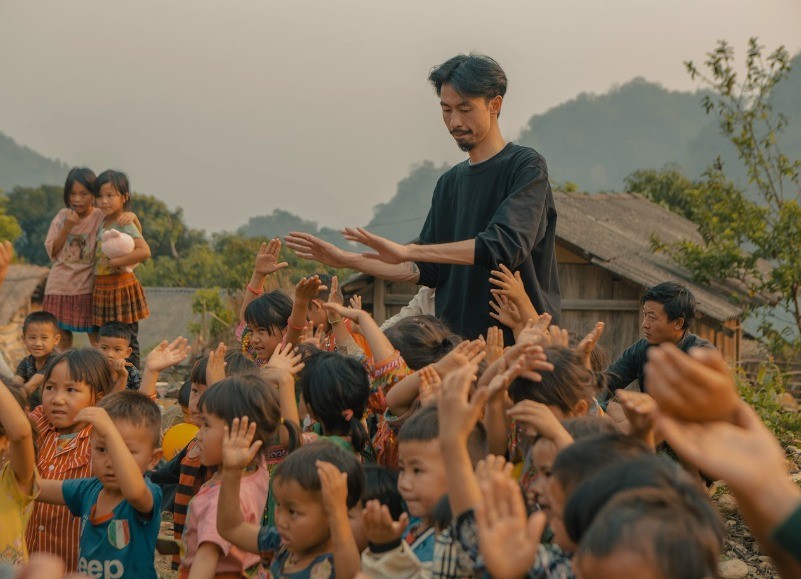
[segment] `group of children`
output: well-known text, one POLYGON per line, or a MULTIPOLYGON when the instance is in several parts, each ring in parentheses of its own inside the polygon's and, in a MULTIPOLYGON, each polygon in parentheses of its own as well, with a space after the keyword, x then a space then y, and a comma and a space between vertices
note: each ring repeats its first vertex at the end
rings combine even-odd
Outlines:
POLYGON ((749 406, 738 397, 731 371, 714 349, 683 353, 669 343, 650 348, 646 377, 648 393, 620 391, 617 395, 629 421, 621 427, 604 414, 605 394, 598 386, 599 357, 592 352, 602 327, 572 347, 570 335, 524 304, 517 308, 501 288, 493 311, 512 326, 515 342, 509 345, 498 327, 479 340, 464 341, 433 316, 408 316, 383 331, 355 299, 346 307, 336 279, 318 274, 299 280, 292 299, 279 291, 263 292, 266 277, 287 266, 280 259, 281 242, 275 238, 260 249, 242 308, 241 348, 230 350, 223 344, 194 363, 183 391, 187 419, 198 428, 193 439, 166 461, 161 453, 162 414, 154 398, 158 374, 188 356, 185 340, 164 341, 147 356, 141 376, 133 371, 131 318, 103 321, 93 348, 58 350, 61 321, 50 313, 31 314, 23 328, 30 355, 20 366, 19 378, 0 380, 0 439, 6 460, 0 473, 0 561, 24 569, 30 553, 45 552, 60 556, 66 569, 94 577, 156 577, 155 552, 171 555, 179 577, 406 578, 483 576, 500 578, 717 577, 725 529, 700 479, 685 470, 688 465, 728 484, 756 538, 784 577, 801 575, 801 492, 787 476, 783 450, 749 406), (657 452, 664 441, 684 460, 684 465, 657 452), (162 518, 172 519, 172 536, 159 536, 162 518))

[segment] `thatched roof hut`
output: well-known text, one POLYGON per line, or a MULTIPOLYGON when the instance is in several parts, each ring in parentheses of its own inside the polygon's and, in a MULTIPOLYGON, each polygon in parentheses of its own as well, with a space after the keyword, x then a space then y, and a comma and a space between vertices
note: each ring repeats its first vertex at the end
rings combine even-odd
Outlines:
POLYGON ((10 266, 5 280, 0 288, 0 353, 4 358, 6 363, 13 369, 20 360, 27 355, 21 333, 22 323, 28 314, 41 308, 45 284, 49 269, 45 267, 22 264, 14 264, 10 266))

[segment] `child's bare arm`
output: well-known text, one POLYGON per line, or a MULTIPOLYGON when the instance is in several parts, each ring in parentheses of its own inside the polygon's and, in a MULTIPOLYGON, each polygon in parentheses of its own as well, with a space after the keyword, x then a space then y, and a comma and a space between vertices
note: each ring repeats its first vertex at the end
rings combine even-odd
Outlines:
POLYGON ((29 396, 38 389, 39 389, 44 382, 44 375, 38 373, 33 376, 24 384, 24 388, 28 396, 29 396))
POLYGON ((323 505, 328 519, 333 545, 335 576, 339 578, 352 579, 361 568, 359 551, 349 523, 347 504, 348 489, 347 484, 347 474, 339 471, 333 464, 317 460, 317 469, 321 484, 321 490, 323 505))
POLYGON ((248 417, 240 419, 234 419, 230 431, 226 426, 222 449, 223 467, 217 513, 217 530, 221 537, 243 550, 253 553, 259 553, 258 542, 259 526, 246 522, 243 515, 240 500, 241 481, 243 469, 252 463, 263 442, 254 440, 256 427, 255 423, 249 424, 248 417))
POLYGON ((35 469, 35 453, 33 443, 33 434, 31 424, 22 408, 4 383, 0 380, 0 420, 8 440, 8 453, 9 463, 15 475, 18 485, 25 495, 29 495, 32 491, 35 469))
POLYGON ((65 505, 65 502, 62 490, 63 481, 59 480, 46 479, 42 478, 39 482, 39 493, 35 500, 50 504, 61 505, 65 505))
POLYGON ((358 323, 360 330, 372 352, 373 359, 377 362, 381 362, 389 358, 394 355, 395 349, 370 314, 364 310, 356 309, 329 302, 325 306, 326 310, 332 315, 337 315, 351 320, 358 323))
POLYGON ((294 350, 293 345, 288 343, 283 346, 279 344, 262 372, 266 377, 276 379, 282 418, 295 424, 300 424, 298 407, 295 392, 295 382, 294 378, 306 365, 301 361, 302 356, 294 350))
POLYGON ((298 345, 301 332, 305 328, 307 320, 307 314, 309 303, 316 297, 320 290, 327 289, 327 287, 323 285, 318 276, 314 275, 300 280, 295 288, 293 303, 293 307, 288 322, 285 343, 298 345))
POLYGON ((92 425, 94 433, 103 437, 122 495, 137 512, 144 514, 152 514, 154 503, 152 493, 145 483, 144 476, 121 434, 119 432, 105 409, 98 407, 88 407, 81 410, 76 416, 75 421, 86 422, 92 425))
POLYGON ((118 268, 138 264, 143 262, 151 256, 151 251, 147 243, 143 238, 139 237, 134 239, 134 250, 131 252, 125 255, 109 259, 109 266, 118 268))
POLYGON ((263 288, 266 277, 288 266, 288 262, 277 262, 280 257, 281 243, 280 238, 275 238, 266 243, 262 243, 255 260, 254 269, 251 279, 247 286, 240 312, 240 319, 244 321, 245 311, 248 305, 263 293, 263 288))
POLYGON ((172 366, 180 364, 188 355, 191 349, 186 339, 181 336, 169 343, 165 339, 149 353, 145 360, 145 367, 140 385, 139 392, 148 396, 153 396, 160 372, 172 366))
POLYGON ((188 579, 213 579, 216 575, 217 566, 222 552, 219 546, 213 543, 205 542, 200 544, 189 571, 188 579))

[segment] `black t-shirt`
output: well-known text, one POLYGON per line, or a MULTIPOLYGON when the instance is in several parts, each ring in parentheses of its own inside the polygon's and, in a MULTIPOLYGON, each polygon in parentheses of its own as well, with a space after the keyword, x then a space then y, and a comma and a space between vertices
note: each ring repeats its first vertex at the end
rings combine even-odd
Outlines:
MULTIPOLYGON (((537 311, 550 313, 558 324, 561 303, 555 252, 556 226, 556 211, 544 158, 532 149, 508 143, 498 154, 484 162, 471 166, 467 160, 455 166, 440 177, 433 194, 432 205, 420 235, 420 244, 436 244, 476 239, 474 266, 427 263, 416 263, 420 269, 420 285, 436 288, 435 307, 437 316, 448 324, 452 330, 466 338, 475 339, 491 326, 500 324, 489 315, 491 296, 490 271, 503 263, 513 271, 519 271, 530 298, 537 311)), ((511 340, 511 333, 505 328, 507 339, 511 340)))

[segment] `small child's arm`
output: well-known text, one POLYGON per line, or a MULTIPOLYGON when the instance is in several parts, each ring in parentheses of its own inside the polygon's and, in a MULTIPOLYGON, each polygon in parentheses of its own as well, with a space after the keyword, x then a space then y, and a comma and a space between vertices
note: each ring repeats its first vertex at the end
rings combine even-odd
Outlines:
POLYGON ((88 407, 81 410, 76 416, 75 420, 79 422, 87 422, 93 426, 93 432, 103 437, 122 495, 131 505, 135 510, 142 514, 149 515, 153 512, 154 501, 152 493, 146 484, 141 470, 124 440, 106 411, 102 408, 96 407, 88 407))
POLYGON ((274 238, 268 243, 262 243, 256 257, 252 276, 250 281, 247 285, 240 312, 240 320, 244 320, 245 312, 248 305, 263 293, 263 288, 266 277, 288 266, 287 262, 278 262, 281 248, 281 242, 279 238, 274 238))
POLYGON ((33 489, 35 470, 35 453, 33 443, 33 434, 31 424, 22 408, 4 383, 0 380, 0 422, 4 430, 9 443, 8 450, 9 463, 15 475, 18 484, 24 495, 30 495, 33 489))
POLYGON ((329 302, 324 306, 330 315, 338 316, 349 319, 359 324, 360 330, 370 348, 374 360, 380 362, 389 358, 395 353, 395 349, 383 332, 369 313, 363 310, 346 307, 342 305, 329 302))
POLYGON ((288 322, 285 343, 298 345, 301 333, 305 327, 307 322, 307 312, 309 304, 317 295, 319 291, 328 288, 323 285, 318 276, 314 275, 300 280, 296 286, 294 292, 293 307, 288 322))
POLYGON ((42 478, 39 482, 39 493, 35 500, 49 504, 62 505, 66 504, 62 490, 63 480, 58 480, 46 479, 42 478))
POLYGON ((44 374, 36 373, 24 384, 24 388, 28 397, 41 387, 44 382, 44 374))
POLYGON ((140 385, 139 392, 151 397, 155 395, 156 390, 155 388, 160 372, 170 367, 181 363, 188 355, 191 349, 186 339, 181 336, 169 343, 165 339, 149 353, 145 360, 145 367, 140 385))
POLYGON ((299 412, 295 392, 295 382, 294 378, 306 365, 301 361, 302 356, 294 350, 293 345, 288 343, 284 345, 279 344, 262 372, 265 378, 272 378, 276 380, 282 419, 296 424, 300 424, 299 412))
POLYGON ((347 474, 339 471, 336 466, 328 462, 316 461, 317 469, 321 484, 321 492, 324 509, 328 519, 333 545, 334 567, 336 578, 352 579, 361 569, 361 557, 349 523, 347 504, 348 489, 347 484, 347 474))
POLYGON ((249 423, 248 417, 233 420, 230 431, 225 427, 222 452, 223 466, 217 512, 217 530, 221 537, 241 549, 251 553, 259 553, 258 539, 260 526, 244 521, 240 500, 241 481, 243 469, 253 462, 263 442, 253 440, 255 436, 256 423, 249 423))
POLYGON ((219 546, 210 542, 205 542, 200 544, 196 553, 189 571, 188 579, 213 579, 216 575, 217 566, 222 552, 219 546))

